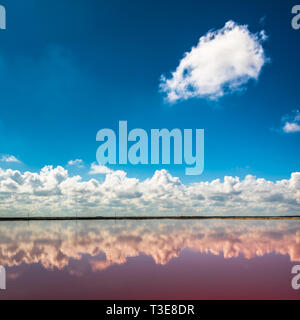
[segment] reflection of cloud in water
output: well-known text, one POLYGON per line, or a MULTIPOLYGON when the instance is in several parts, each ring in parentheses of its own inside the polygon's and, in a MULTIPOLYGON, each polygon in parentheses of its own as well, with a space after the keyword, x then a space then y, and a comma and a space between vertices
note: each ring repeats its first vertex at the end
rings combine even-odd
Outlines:
POLYGON ((124 264, 129 257, 135 257, 141 254, 145 254, 152 257, 156 264, 165 264, 173 258, 178 257, 181 251, 186 248, 202 253, 222 254, 226 259, 242 255, 247 259, 273 252, 284 255, 289 255, 291 261, 300 261, 300 221, 290 221, 286 220, 276 221, 228 221, 220 220, 198 221, 184 221, 124 221, 115 223, 114 221, 48 222, 32 222, 28 225, 23 222, 0 222, 0 264, 7 266, 17 266, 23 263, 27 264, 40 263, 47 269, 57 268, 61 269, 69 265, 70 259, 80 260, 84 255, 88 255, 92 270, 103 270, 114 264, 124 264))

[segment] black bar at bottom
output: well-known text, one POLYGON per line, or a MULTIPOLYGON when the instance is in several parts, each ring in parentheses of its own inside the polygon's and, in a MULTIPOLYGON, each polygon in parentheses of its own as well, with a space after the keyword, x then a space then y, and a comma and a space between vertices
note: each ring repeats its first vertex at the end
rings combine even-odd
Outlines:
POLYGON ((266 319, 282 317, 284 320, 290 316, 297 318, 300 312, 300 306, 299 301, 185 301, 165 301, 160 300, 156 301, 0 301, 0 313, 9 315, 10 318, 16 314, 23 314, 27 317, 41 319, 46 315, 51 317, 74 316, 81 318, 86 319, 92 315, 94 319, 198 319, 243 319, 246 317, 250 319, 266 319))

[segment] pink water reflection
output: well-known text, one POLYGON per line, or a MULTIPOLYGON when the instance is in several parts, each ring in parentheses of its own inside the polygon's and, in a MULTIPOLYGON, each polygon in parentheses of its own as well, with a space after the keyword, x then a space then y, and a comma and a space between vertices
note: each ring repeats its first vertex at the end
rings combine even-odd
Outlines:
POLYGON ((236 299, 300 299, 300 292, 291 289, 291 267, 300 262, 300 221, 228 221, 216 220, 214 221, 142 221, 120 222, 109 221, 71 222, 35 222, 28 225, 21 222, 0 223, 0 263, 7 268, 7 290, 0 293, 0 298, 6 299, 15 298, 30 299, 34 298, 51 299, 236 299))

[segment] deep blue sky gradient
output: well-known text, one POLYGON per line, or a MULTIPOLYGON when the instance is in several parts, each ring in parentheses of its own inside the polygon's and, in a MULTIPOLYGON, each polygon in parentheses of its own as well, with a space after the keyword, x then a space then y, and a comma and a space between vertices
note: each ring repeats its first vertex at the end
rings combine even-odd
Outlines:
MULTIPOLYGON (((293 171, 299 171, 300 157, 300 133, 284 134, 279 132, 282 116, 300 107, 300 87, 299 83, 300 67, 300 30, 296 31, 291 28, 291 7, 298 1, 191 1, 160 0, 144 1, 41 0, 1 0, 7 11, 7 30, 0 32, 0 154, 13 154, 22 160, 23 164, 12 166, 24 170, 37 170, 46 165, 65 165, 69 160, 79 158, 88 164, 94 161, 98 144, 95 140, 97 131, 103 128, 117 129, 119 120, 127 120, 129 128, 169 128, 205 128, 205 172, 199 177, 184 177, 184 166, 166 166, 171 173, 179 176, 185 181, 209 180, 227 175, 242 176, 252 174, 270 179, 288 178, 293 171), (227 20, 249 25, 250 32, 257 32, 264 29, 269 37, 263 46, 270 61, 263 69, 258 82, 250 82, 244 92, 227 96, 216 102, 210 102, 203 99, 193 99, 170 106, 163 101, 163 94, 159 92, 159 77, 174 70, 185 52, 190 50, 208 30, 222 28, 227 20)), ((129 176, 145 178, 164 166, 128 166, 112 167, 127 170, 129 176)))

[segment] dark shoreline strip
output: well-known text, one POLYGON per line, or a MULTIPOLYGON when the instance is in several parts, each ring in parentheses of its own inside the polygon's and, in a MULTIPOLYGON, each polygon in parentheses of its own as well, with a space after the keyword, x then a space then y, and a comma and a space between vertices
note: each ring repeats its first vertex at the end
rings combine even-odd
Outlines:
POLYGON ((137 217, 129 216, 111 217, 98 216, 94 217, 26 217, 0 217, 0 222, 3 221, 64 221, 97 220, 300 220, 300 216, 156 216, 158 217, 152 216, 145 216, 137 217))

